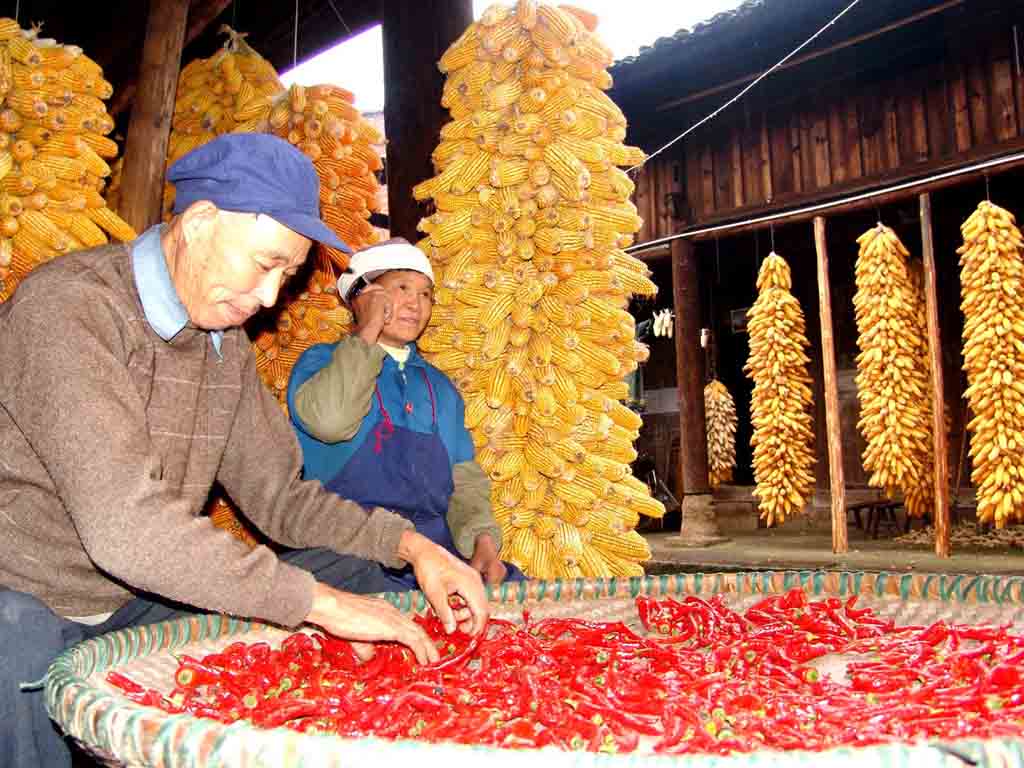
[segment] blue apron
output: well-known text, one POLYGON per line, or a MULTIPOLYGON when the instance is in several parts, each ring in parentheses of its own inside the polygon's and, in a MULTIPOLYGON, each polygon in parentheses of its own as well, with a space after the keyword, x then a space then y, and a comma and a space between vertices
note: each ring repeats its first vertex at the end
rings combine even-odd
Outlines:
MULTIPOLYGON (((439 434, 435 395, 425 369, 420 368, 429 394, 432 411, 431 432, 421 433, 402 427, 395 427, 381 397, 379 388, 375 383, 375 395, 382 415, 364 442, 338 474, 325 485, 327 489, 366 507, 382 507, 393 511, 412 522, 417 531, 465 562, 456 547, 447 523, 448 504, 454 489, 451 467, 447 450, 439 434)), ((411 566, 400 569, 384 569, 385 574, 394 582, 396 591, 419 589, 411 566)), ((509 578, 525 578, 516 566, 506 563, 509 578)), ((408 401, 405 408, 411 412, 412 404, 408 401)))

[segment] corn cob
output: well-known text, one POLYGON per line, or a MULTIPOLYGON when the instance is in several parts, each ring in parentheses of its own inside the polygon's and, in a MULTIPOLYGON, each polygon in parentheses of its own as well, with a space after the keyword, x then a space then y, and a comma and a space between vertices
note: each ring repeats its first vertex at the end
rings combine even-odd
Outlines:
POLYGON ((705 386, 704 395, 707 431, 707 444, 709 471, 709 483, 713 489, 718 488, 722 483, 731 481, 733 470, 736 464, 735 436, 737 424, 737 418, 734 400, 724 385, 715 378, 705 386))
POLYGON ((909 254, 893 230, 880 224, 859 237, 860 251, 855 273, 857 288, 854 304, 859 336, 857 387, 861 410, 858 426, 867 442, 863 457, 865 469, 870 473, 869 485, 883 489, 890 499, 902 492, 908 514, 921 518, 933 508, 932 413, 931 385, 924 321, 924 298, 919 279, 908 260, 909 254))
POLYGON ((628 199, 633 183, 611 164, 642 161, 643 152, 621 146, 621 114, 599 89, 609 87, 607 50, 573 11, 522 0, 513 7, 491 6, 442 57, 439 66, 447 76, 441 102, 452 116, 433 155, 436 175, 414 188, 417 199, 433 198, 438 213, 420 221, 424 249, 438 274, 437 306, 420 348, 433 363, 450 375, 466 396, 466 422, 493 481, 492 498, 498 523, 515 529, 502 554, 536 577, 636 575, 650 552, 642 538, 630 530, 641 513, 658 517, 664 510, 637 480, 639 488, 626 483, 639 417, 617 401, 629 395, 619 378, 645 356, 635 345, 634 319, 622 309, 631 294, 654 294, 644 265, 616 249, 641 223, 628 199), (479 338, 477 368, 465 375, 468 356, 451 353, 474 345, 467 338, 479 338), (541 510, 523 525, 523 511, 541 510), (598 176, 601 196, 588 192, 598 176))
POLYGON ((114 127, 102 102, 112 94, 100 68, 77 48, 38 38, 34 30, 22 30, 13 19, 0 19, 0 89, 6 102, 0 116, 4 144, 0 156, 0 190, 4 217, 0 231, 0 253, 10 254, 0 288, 0 301, 6 300, 29 271, 42 262, 80 247, 106 244, 109 232, 115 239, 132 240, 136 234, 98 194, 111 170, 104 159, 117 157, 117 144, 103 135, 114 127), (14 212, 13 200, 19 199, 20 212, 14 212), (86 212, 86 201, 96 203, 86 212))
POLYGON ((791 277, 788 263, 772 252, 763 262, 757 280, 758 298, 748 313, 748 329, 750 337, 750 355, 744 371, 754 382, 751 410, 754 433, 751 441, 754 451, 755 496, 759 499, 760 515, 770 526, 802 511, 813 489, 813 433, 809 409, 812 399, 806 367, 809 361, 804 350, 807 346, 803 314, 797 301, 791 294, 791 277))
POLYGON ((961 271, 962 309, 965 319, 963 334, 964 369, 967 374, 968 387, 964 394, 970 406, 972 418, 968 426, 971 436, 972 481, 976 487, 978 520, 1001 527, 1024 519, 1024 495, 1021 490, 1024 443, 1024 271, 1021 260, 1024 243, 1012 213, 984 200, 961 227, 964 243, 959 249, 961 271))

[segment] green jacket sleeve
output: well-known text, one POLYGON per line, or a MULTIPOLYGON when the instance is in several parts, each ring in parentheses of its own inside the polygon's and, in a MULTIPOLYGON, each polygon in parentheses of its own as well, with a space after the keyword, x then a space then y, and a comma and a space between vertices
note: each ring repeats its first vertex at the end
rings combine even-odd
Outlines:
POLYGON ((472 558, 477 536, 485 533, 490 534, 499 550, 502 544, 501 531, 494 518, 491 503, 491 482, 480 466, 474 460, 455 464, 453 470, 454 491, 449 502, 447 520, 457 549, 466 558, 472 558))
POLYGON ((337 346, 329 363, 300 386, 295 396, 295 415, 309 434, 323 443, 336 443, 354 438, 370 409, 375 382, 381 371, 386 352, 378 345, 368 345, 358 336, 352 335, 342 340, 337 346))

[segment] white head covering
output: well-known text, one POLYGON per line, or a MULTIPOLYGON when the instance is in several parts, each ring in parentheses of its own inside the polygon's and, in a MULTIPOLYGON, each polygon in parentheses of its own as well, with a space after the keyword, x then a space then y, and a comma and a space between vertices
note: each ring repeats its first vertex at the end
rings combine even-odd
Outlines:
POLYGON ((340 277, 337 284, 341 300, 348 304, 350 295, 356 287, 371 283, 383 273, 393 270, 410 270, 426 275, 433 285, 434 277, 430 262, 423 252, 403 238, 393 238, 359 251, 351 257, 348 269, 340 277))

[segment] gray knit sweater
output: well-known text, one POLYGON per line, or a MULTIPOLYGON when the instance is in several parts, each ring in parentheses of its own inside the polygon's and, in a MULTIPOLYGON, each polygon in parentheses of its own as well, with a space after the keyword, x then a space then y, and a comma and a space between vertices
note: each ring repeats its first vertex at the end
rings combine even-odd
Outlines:
POLYGON ((313 580, 309 573, 279 561, 267 547, 249 548, 199 515, 216 479, 248 518, 271 539, 294 548, 324 546, 399 567, 398 540, 410 523, 386 510, 368 511, 322 490, 319 483, 300 480, 301 452, 284 413, 259 379, 249 341, 241 328, 225 332, 219 358, 206 333, 189 326, 166 343, 147 324, 135 285, 130 245, 112 245, 65 256, 34 271, 0 309, 0 586, 34 594, 62 616, 85 616, 116 610, 140 590, 210 610, 295 626, 311 608, 313 580))

